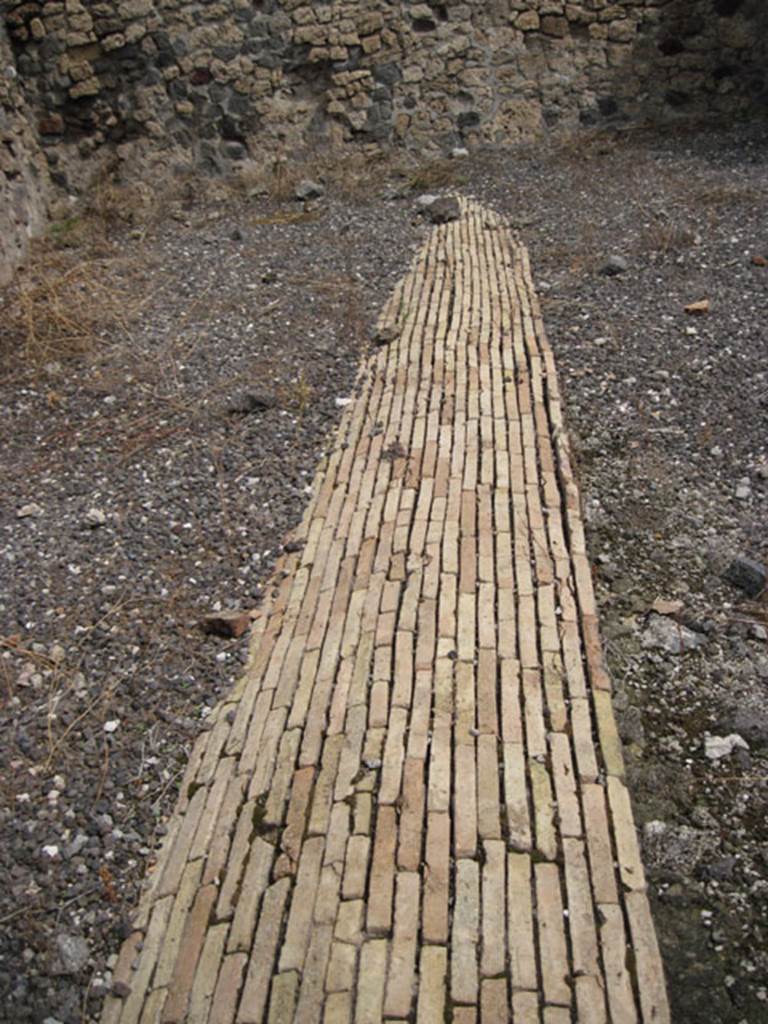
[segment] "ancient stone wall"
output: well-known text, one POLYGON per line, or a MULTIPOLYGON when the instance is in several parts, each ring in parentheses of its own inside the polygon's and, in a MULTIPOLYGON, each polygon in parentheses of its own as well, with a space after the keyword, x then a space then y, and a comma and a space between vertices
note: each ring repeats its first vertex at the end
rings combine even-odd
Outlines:
POLYGON ((17 71, 56 184, 73 188, 80 173, 71 156, 85 160, 114 143, 123 157, 134 147, 176 149, 201 166, 222 169, 273 150, 355 143, 377 146, 401 145, 421 150, 491 142, 509 143, 612 121, 711 114, 740 115, 768 105, 766 71, 767 6, 763 0, 446 0, 423 2, 384 0, 10 0, 2 4, 17 71))
POLYGON ((46 220, 46 199, 49 187, 47 163, 43 155, 33 126, 34 120, 26 104, 17 74, 15 63, 4 25, 0 22, 0 286, 8 281, 13 268, 24 255, 30 238, 41 230, 46 220))

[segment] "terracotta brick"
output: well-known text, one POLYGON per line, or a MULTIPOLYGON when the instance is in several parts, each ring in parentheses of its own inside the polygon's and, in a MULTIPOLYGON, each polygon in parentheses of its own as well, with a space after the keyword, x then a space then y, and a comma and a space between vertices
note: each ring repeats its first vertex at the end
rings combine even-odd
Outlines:
POLYGON ((199 890, 194 903, 184 925, 178 955, 169 987, 169 997, 165 1002, 161 1019, 164 1024, 180 1024, 186 1019, 191 993, 199 958, 205 941, 208 922, 216 900, 217 892, 215 886, 211 885, 199 890))
POLYGON ((394 861, 397 836, 397 821, 395 808, 389 806, 383 806, 378 809, 374 842, 367 912, 367 930, 370 935, 379 935, 386 934, 391 930, 394 877, 394 861))
POLYGON ((407 871, 417 871, 420 867, 425 824, 424 818, 425 802, 424 771, 423 761, 409 757, 405 763, 403 773, 403 792, 399 826, 399 842, 397 854, 397 862, 399 869, 407 871))

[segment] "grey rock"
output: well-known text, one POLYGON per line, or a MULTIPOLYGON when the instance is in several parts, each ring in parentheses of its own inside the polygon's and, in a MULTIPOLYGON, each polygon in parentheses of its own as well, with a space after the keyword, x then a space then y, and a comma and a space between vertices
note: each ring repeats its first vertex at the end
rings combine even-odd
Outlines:
POLYGON ((430 222, 434 224, 442 224, 457 220, 460 216, 460 206, 457 197, 441 197, 425 208, 424 214, 430 222))
POLYGON ((270 394, 263 392, 248 392, 237 397, 227 406, 227 412, 231 415, 245 415, 262 412, 275 408, 278 404, 276 399, 270 394))
POLYGON ((626 259, 617 255, 612 255, 605 261, 600 270, 601 275, 606 276, 616 276, 626 272, 630 268, 626 259))
POLYGON ((322 197, 325 193, 325 187, 321 183, 308 179, 300 181, 295 190, 295 196, 297 200, 304 201, 322 197))
POLYGON ((744 556, 737 556, 730 564, 725 573, 725 579, 746 593, 749 597, 757 597, 768 586, 768 571, 763 564, 744 556))
POLYGON ((43 514, 43 509, 39 504, 32 502, 34 503, 29 503, 22 506, 18 509, 16 514, 19 519, 25 518, 38 517, 43 514))
POLYGON ((643 828, 643 852, 645 861, 649 869, 658 875, 691 875, 701 861, 715 853, 718 847, 719 839, 716 833, 694 828, 688 825, 674 825, 661 821, 650 821, 643 828))
POLYGON ((397 339, 400 335, 400 331, 393 325, 386 325, 375 330, 372 336, 372 340, 375 345, 383 346, 389 344, 397 339))
POLYGON ((672 620, 658 615, 652 614, 649 619, 641 639, 642 646, 647 649, 660 649, 676 655, 701 647, 706 641, 703 636, 672 620))
POLYGON ((736 734, 743 737, 750 745, 762 748, 768 748, 768 707, 759 702, 744 702, 732 707, 718 718, 718 728, 729 734, 736 734))
POLYGON ((731 755, 737 749, 748 750, 749 746, 742 736, 736 733, 724 737, 716 736, 706 736, 704 742, 705 756, 712 761, 718 761, 731 755))
POLYGON ((85 525, 93 529, 97 528, 106 524, 107 518, 106 514, 101 509, 95 508, 91 508, 86 513, 84 519, 85 525))
POLYGON ((71 935, 66 933, 60 933, 56 938, 56 950, 58 957, 59 965, 56 973, 71 975, 79 973, 86 965, 90 957, 90 952, 87 942, 80 936, 71 935))
POLYGON ((701 873, 705 878, 717 881, 730 881, 733 877, 737 863, 736 858, 732 856, 725 856, 725 857, 715 860, 702 866, 701 873))

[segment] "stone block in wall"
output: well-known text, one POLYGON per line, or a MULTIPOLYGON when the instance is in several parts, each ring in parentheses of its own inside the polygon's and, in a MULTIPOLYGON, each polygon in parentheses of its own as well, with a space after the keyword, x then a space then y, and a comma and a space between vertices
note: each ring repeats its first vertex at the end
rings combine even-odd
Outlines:
POLYGON ((536 31, 540 30, 541 24, 540 17, 537 11, 531 10, 519 13, 515 19, 514 23, 517 28, 523 32, 536 31))
POLYGON ((558 38, 564 38, 569 35, 569 25, 568 21, 565 17, 552 15, 546 15, 541 18, 541 31, 546 35, 558 38))

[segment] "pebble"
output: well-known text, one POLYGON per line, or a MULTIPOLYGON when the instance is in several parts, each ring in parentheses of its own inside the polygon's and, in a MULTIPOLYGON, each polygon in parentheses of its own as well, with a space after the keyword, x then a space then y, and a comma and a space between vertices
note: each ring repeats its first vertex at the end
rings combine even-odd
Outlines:
POLYGON ((94 507, 87 511, 84 518, 84 522, 87 527, 94 529, 99 527, 105 525, 107 521, 107 517, 103 510, 94 507))
POLYGON ((738 734, 734 733, 726 737, 710 736, 705 736, 704 743, 705 756, 713 761, 717 761, 729 756, 737 749, 749 750, 749 744, 738 734))
POLYGON ((617 255, 610 255, 603 264, 600 270, 600 274, 604 276, 617 276, 626 272, 629 268, 628 262, 624 257, 617 255))
POLYGON ((38 517, 43 515, 43 509, 38 503, 29 503, 22 506, 18 509, 16 514, 18 519, 38 517))
POLYGON ((61 967, 57 973, 70 974, 78 974, 86 965, 90 957, 90 952, 88 944, 81 936, 77 936, 66 933, 60 933, 56 938, 56 948, 61 967))
POLYGON ((308 179, 303 179, 297 186, 295 190, 295 196, 297 200, 304 201, 322 197, 325 193, 325 186, 318 182, 308 179))

